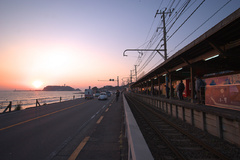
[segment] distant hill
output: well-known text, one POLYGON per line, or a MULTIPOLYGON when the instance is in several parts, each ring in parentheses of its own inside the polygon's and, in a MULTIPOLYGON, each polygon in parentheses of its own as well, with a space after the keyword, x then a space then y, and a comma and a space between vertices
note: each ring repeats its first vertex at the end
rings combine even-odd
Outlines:
POLYGON ((43 88, 43 91, 75 91, 75 89, 69 86, 47 86, 43 88))

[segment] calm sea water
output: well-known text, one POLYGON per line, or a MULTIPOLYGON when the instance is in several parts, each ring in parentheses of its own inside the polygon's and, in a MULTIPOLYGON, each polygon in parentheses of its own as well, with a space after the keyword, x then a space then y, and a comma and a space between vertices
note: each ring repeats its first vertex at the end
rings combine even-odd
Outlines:
POLYGON ((60 98, 61 96, 61 101, 64 101, 79 98, 83 98, 84 96, 82 93, 81 95, 79 91, 0 91, 0 113, 8 106, 10 101, 12 101, 12 110, 16 109, 14 108, 17 104, 21 104, 23 110, 24 109, 30 107, 35 107, 36 105, 36 99, 38 99, 38 100, 41 105, 45 103, 48 104, 53 103, 60 102, 60 98))

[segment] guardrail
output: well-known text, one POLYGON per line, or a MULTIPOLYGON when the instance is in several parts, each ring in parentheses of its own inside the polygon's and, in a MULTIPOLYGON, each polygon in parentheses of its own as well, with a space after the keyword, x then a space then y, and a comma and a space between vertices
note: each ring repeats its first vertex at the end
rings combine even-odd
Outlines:
POLYGON ((127 102, 125 98, 125 96, 123 96, 123 98, 125 117, 126 133, 128 140, 128 160, 152 160, 154 159, 142 134, 132 113, 127 102))
POLYGON ((1 101, 0 104, 0 113, 4 113, 8 111, 9 112, 11 112, 13 110, 17 110, 17 107, 21 107, 22 109, 26 109, 26 108, 42 106, 48 104, 54 103, 61 102, 69 100, 73 100, 79 98, 84 98, 84 96, 83 94, 79 94, 79 96, 76 95, 63 97, 51 97, 47 98, 31 99, 19 100, 5 101, 1 101))

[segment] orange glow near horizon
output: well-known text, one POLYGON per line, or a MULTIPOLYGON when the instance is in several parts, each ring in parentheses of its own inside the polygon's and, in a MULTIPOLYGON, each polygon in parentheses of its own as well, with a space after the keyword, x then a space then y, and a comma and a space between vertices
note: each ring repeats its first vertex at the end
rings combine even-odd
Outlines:
MULTIPOLYGON (((65 85, 82 90, 90 86, 99 88, 108 85, 117 86, 116 80, 119 75, 119 85, 122 85, 122 79, 130 76, 130 70, 135 69, 134 65, 138 66, 138 70, 137 74, 147 73, 162 62, 162 58, 158 53, 146 67, 145 62, 152 53, 144 52, 141 60, 138 58, 139 52, 127 52, 128 57, 123 57, 124 50, 134 48, 152 48, 159 47, 159 41, 161 34, 155 34, 156 30, 159 26, 161 20, 159 16, 153 20, 155 13, 159 8, 160 1, 111 1, 104 3, 98 0, 88 1, 59 1, 55 0, 49 1, 41 1, 15 0, 9 1, 0 1, 0 6, 1 10, 0 19, 1 24, 0 31, 0 90, 40 90, 49 85, 65 85), (110 79, 115 79, 115 81, 107 81, 110 79)), ((178 47, 179 39, 183 39, 197 27, 201 25, 205 20, 222 6, 226 3, 222 0, 217 3, 213 1, 207 1, 204 3, 205 7, 200 7, 194 18, 188 20, 172 38, 167 43, 167 51, 175 50, 171 54, 185 46, 219 22, 225 17, 239 8, 240 0, 232 1, 217 15, 201 30, 197 31, 178 47)), ((168 31, 169 37, 174 30, 174 27, 178 27, 192 11, 190 10, 175 23, 173 29, 168 31)), ((167 1, 162 4, 163 8, 168 5, 167 1)), ((194 4, 191 9, 198 3, 190 2, 194 4)), ((185 4, 181 0, 181 5, 178 6, 185 4)))
POLYGON ((48 85, 63 85, 65 84, 74 88, 79 88, 81 89, 88 88, 88 86, 95 87, 93 86, 102 87, 108 85, 116 86, 117 85, 116 81, 112 82, 104 81, 97 81, 100 80, 107 80, 111 78, 116 80, 117 76, 128 76, 122 70, 128 66, 121 65, 126 59, 120 55, 121 59, 117 63, 112 60, 110 56, 106 55, 106 53, 101 53, 94 50, 82 51, 75 46, 71 45, 67 45, 57 46, 53 44, 49 47, 40 47, 41 43, 37 45, 31 44, 36 47, 30 47, 28 48, 17 46, 13 49, 6 51, 9 53, 4 56, 5 61, 1 65, 8 67, 0 67, 0 74, 5 76, 1 80, 0 89, 8 89, 27 90, 42 89, 48 85), (19 57, 20 55, 25 58, 19 57))

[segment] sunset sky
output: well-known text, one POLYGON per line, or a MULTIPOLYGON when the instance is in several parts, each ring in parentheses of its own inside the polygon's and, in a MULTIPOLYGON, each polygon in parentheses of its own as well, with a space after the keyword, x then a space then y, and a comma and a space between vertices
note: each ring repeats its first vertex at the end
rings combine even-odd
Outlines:
MULTIPOLYGON (((154 18, 156 11, 171 7, 173 1, 165 0, 0 0, 0 89, 4 90, 9 89, 41 89, 45 86, 50 85, 67 85, 77 88, 83 89, 89 86, 93 86, 101 87, 105 85, 117 85, 116 81, 112 82, 108 81, 97 81, 101 80, 115 79, 119 76, 121 86, 123 77, 125 79, 130 76, 130 70, 133 70, 138 56, 138 52, 128 52, 128 57, 123 57, 123 51, 127 49, 146 48, 149 41, 161 24, 161 16, 158 15, 154 18)), ((211 28, 236 10, 240 7, 240 0, 206 0, 199 8, 176 33, 167 41, 167 49, 170 56, 185 46, 211 28), (181 44, 178 44, 190 34, 192 35, 181 44), (200 25, 202 26, 197 31, 192 34, 200 25), (211 18, 206 23, 202 25, 208 18, 211 18), (210 17, 217 12, 212 18, 210 17)), ((198 0, 189 3, 188 8, 174 25, 168 33, 169 37, 200 4, 203 0, 198 0)), ((142 70, 146 73, 158 64, 162 62, 160 56, 156 55, 150 63, 142 70)), ((181 0, 178 6, 176 1, 172 6, 179 8, 187 1, 181 0)), ((142 62, 138 68, 141 68, 149 53, 144 53, 146 57, 143 57, 142 62)), ((150 46, 154 49, 157 45, 157 41, 150 46)))

